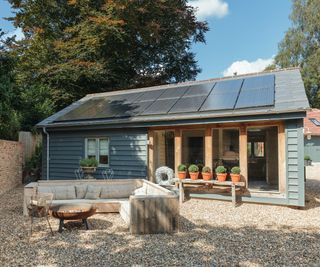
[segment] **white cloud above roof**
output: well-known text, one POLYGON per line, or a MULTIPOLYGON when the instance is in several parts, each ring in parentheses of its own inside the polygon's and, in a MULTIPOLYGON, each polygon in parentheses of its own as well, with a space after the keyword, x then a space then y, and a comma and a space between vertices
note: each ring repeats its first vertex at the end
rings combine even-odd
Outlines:
POLYGON ((263 59, 259 58, 256 60, 251 62, 246 60, 236 61, 231 64, 227 69, 223 71, 223 76, 233 76, 236 72, 238 75, 243 74, 252 73, 256 72, 260 72, 264 70, 267 66, 273 63, 273 57, 267 59, 263 59))
POLYGON ((189 4, 194 7, 197 8, 197 17, 200 19, 205 19, 209 17, 214 17, 221 18, 227 15, 228 13, 228 3, 227 3, 223 0, 189 0, 189 4))

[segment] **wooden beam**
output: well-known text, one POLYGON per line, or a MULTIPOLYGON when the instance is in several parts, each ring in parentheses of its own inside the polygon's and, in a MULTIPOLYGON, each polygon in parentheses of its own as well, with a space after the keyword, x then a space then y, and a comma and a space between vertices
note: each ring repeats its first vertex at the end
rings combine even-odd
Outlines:
POLYGON ((277 126, 281 125, 282 121, 276 120, 270 120, 266 121, 255 121, 244 123, 225 123, 205 124, 190 125, 170 126, 162 126, 150 127, 150 129, 155 130, 161 130, 178 129, 182 130, 195 129, 206 129, 207 127, 216 128, 239 128, 243 126, 252 127, 257 126, 264 127, 273 126, 277 126))
POLYGON ((245 125, 240 127, 239 146, 239 157, 241 173, 241 179, 246 182, 246 187, 248 187, 248 169, 247 171, 248 165, 247 144, 247 130, 245 125))
POLYGON ((212 132, 213 132, 211 127, 207 127, 205 131, 205 152, 204 150, 205 156, 205 166, 211 167, 209 168, 212 169, 213 159, 213 136, 212 132))
POLYGON ((148 174, 149 180, 153 182, 155 181, 154 172, 155 171, 154 168, 154 131, 152 130, 148 130, 148 174))
POLYGON ((279 182, 279 190, 281 193, 285 193, 286 191, 286 145, 285 128, 284 123, 281 123, 278 127, 278 170, 279 176, 278 174, 279 182))
POLYGON ((175 146, 175 171, 177 177, 178 167, 182 162, 182 134, 180 129, 175 129, 174 148, 175 146))

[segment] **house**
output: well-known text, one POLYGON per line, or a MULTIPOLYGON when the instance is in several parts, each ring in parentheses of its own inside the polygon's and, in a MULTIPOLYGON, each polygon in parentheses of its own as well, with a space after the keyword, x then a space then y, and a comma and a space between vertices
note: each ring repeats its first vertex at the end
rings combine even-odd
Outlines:
MULTIPOLYGON (((79 166, 79 159, 86 157, 94 157, 100 162, 95 177, 102 178, 100 171, 107 167, 114 169, 114 178, 127 178, 144 177, 154 181, 154 172, 160 166, 166 165, 177 171, 177 166, 182 163, 189 163, 203 164, 212 168, 222 164, 229 169, 234 166, 240 166, 242 178, 246 183, 246 191, 242 198, 243 201, 298 206, 305 206, 303 120, 309 106, 299 68, 289 69, 201 81, 197 81, 88 95, 38 124, 43 132, 43 179, 76 179, 74 172, 79 166)), ((229 200, 230 195, 210 192, 205 194, 193 194, 194 197, 229 200)))
POLYGON ((307 112, 307 116, 304 120, 304 135, 305 155, 311 156, 310 157, 313 162, 320 162, 320 110, 318 109, 312 109, 307 112))

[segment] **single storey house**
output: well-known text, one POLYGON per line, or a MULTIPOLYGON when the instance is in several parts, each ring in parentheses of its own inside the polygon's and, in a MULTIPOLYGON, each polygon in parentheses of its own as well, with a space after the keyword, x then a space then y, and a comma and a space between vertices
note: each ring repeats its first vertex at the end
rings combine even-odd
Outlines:
POLYGON ((307 112, 307 116, 304 120, 304 133, 305 139, 304 137, 305 151, 305 156, 309 156, 311 158, 312 162, 320 163, 320 110, 318 109, 312 109, 307 112))
MULTIPOLYGON (((305 201, 304 172, 304 144, 303 121, 309 106, 299 68, 282 70, 201 81, 196 81, 137 89, 117 91, 88 95, 57 113, 44 120, 37 125, 43 131, 43 179, 76 179, 75 171, 79 166, 80 159, 87 157, 94 157, 100 162, 95 177, 99 179, 104 168, 111 168, 114 172, 114 178, 145 178, 153 181, 155 170, 161 166, 168 166, 177 171, 178 164, 202 164, 214 168, 219 165, 223 165, 229 169, 234 166, 240 166, 242 178, 246 183, 246 190, 242 197, 242 201, 299 206, 304 206, 305 201)), ((196 193, 194 197, 229 200, 230 195, 210 192, 204 194, 196 193)))

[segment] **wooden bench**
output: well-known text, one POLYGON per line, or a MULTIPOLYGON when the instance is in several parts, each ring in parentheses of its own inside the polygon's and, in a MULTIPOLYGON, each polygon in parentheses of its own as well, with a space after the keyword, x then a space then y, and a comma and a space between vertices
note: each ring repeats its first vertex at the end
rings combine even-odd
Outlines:
POLYGON ((236 191, 241 189, 241 188, 245 187, 245 182, 236 182, 236 183, 229 181, 220 182, 216 180, 210 180, 208 181, 200 179, 195 180, 189 179, 182 179, 176 178, 175 177, 174 182, 178 184, 179 190, 179 201, 181 205, 184 201, 185 197, 185 185, 192 185, 194 186, 198 185, 209 186, 213 186, 216 188, 231 188, 232 203, 235 207, 236 205, 236 191))

